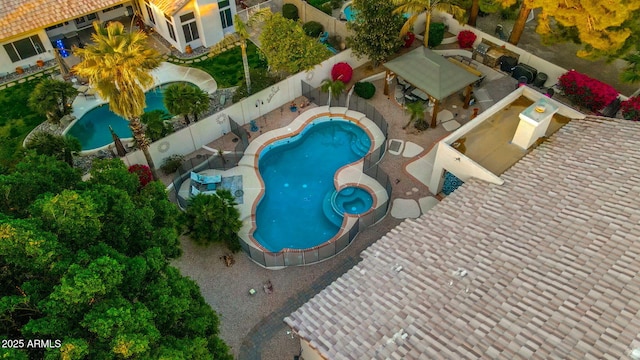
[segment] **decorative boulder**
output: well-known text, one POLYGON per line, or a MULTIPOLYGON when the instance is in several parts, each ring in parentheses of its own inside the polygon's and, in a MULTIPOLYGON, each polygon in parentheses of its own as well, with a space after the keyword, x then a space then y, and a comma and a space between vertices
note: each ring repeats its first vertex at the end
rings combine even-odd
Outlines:
POLYGON ((332 81, 341 80, 344 84, 348 83, 351 79, 353 74, 353 69, 347 62, 341 62, 334 65, 331 71, 332 81))

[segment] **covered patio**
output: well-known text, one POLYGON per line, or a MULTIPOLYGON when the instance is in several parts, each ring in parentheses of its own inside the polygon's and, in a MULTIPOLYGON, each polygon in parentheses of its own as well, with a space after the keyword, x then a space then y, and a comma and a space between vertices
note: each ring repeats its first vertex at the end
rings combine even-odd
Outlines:
POLYGON ((462 64, 458 65, 439 54, 427 48, 420 47, 383 65, 387 70, 387 79, 391 72, 427 95, 429 100, 433 102, 433 108, 431 122, 431 127, 436 128, 438 108, 441 101, 465 88, 466 92, 464 104, 464 109, 468 108, 473 84, 481 79, 478 75, 464 68, 462 64))

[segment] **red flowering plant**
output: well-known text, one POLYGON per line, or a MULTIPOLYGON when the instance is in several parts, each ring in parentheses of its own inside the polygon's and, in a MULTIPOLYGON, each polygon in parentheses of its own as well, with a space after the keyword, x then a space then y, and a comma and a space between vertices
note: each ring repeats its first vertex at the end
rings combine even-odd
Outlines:
POLYGON ((475 33, 471 31, 467 30, 463 30, 458 33, 457 38, 458 43, 460 48, 471 48, 477 37, 475 33))
POLYGON ((562 90, 566 97, 575 104, 583 107, 595 112, 602 109, 611 103, 618 97, 618 93, 613 87, 574 70, 570 71, 562 75, 559 79, 558 85, 562 90))
POLYGON ((621 110, 622 116, 626 119, 636 121, 640 121, 640 96, 636 96, 630 98, 626 100, 621 103, 621 110))
POLYGON ((128 169, 129 173, 134 173, 137 175, 140 182, 141 187, 143 187, 153 180, 153 178, 152 173, 150 169, 147 165, 136 164, 131 166, 128 169))
POLYGON ((332 81, 341 80, 344 84, 348 83, 351 79, 353 74, 353 69, 348 63, 344 62, 339 62, 334 65, 331 71, 332 81))

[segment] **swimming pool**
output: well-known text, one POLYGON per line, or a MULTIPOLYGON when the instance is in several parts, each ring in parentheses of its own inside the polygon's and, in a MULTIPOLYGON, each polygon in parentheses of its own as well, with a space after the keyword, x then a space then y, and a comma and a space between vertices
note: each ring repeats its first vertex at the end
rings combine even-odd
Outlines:
MULTIPOLYGON (((261 151, 258 164, 265 190, 256 210, 256 228, 252 236, 266 249, 275 253, 284 249, 307 249, 325 243, 337 234, 341 227, 343 214, 336 213, 331 202, 335 197, 334 177, 337 170, 364 157, 371 147, 371 138, 361 127, 346 120, 324 118, 307 125, 302 132, 292 137, 278 140, 268 145, 261 151)), ((339 204, 344 207, 345 202, 357 207, 355 213, 360 214, 369 210, 373 203, 372 199, 367 208, 367 201, 349 197, 339 204)), ((350 209, 343 209, 350 214, 350 209)))
MULTIPOLYGON (((110 124, 117 135, 121 138, 132 138, 132 133, 126 120, 110 111, 108 104, 103 104, 92 109, 83 115, 65 134, 79 138, 83 151, 96 149, 107 145, 113 142, 111 134, 108 128, 110 124)), ((164 84, 145 93, 146 105, 144 111, 160 110, 167 111, 163 101, 164 97, 164 88, 176 82, 164 84)))
MULTIPOLYGON (((347 22, 352 22, 355 18, 357 12, 352 9, 352 2, 347 2, 344 6, 341 11, 344 17, 342 18, 347 20, 347 22)), ((406 13, 402 15, 404 19, 408 19, 410 15, 406 13)))

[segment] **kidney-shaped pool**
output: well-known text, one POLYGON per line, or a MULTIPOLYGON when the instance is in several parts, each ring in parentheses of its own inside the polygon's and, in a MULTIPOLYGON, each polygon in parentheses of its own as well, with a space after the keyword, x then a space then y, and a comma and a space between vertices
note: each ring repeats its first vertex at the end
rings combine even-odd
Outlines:
POLYGON ((256 209, 256 229, 252 236, 266 249, 275 253, 285 248, 294 249, 307 249, 325 243, 337 234, 342 224, 344 213, 361 214, 369 210, 372 205, 372 196, 365 190, 360 188, 337 192, 334 185, 334 177, 337 170, 364 157, 368 153, 371 146, 371 137, 359 126, 343 119, 322 119, 308 125, 296 136, 275 141, 267 146, 261 151, 259 159, 259 171, 264 183, 265 191, 256 209))

